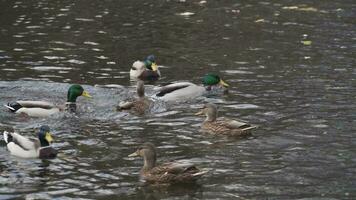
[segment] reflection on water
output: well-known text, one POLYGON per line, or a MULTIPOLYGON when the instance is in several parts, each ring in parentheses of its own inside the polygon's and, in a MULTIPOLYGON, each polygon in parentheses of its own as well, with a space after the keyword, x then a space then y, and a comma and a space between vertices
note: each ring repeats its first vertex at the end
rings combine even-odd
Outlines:
POLYGON ((60 150, 59 158, 48 161, 20 159, 9 155, 3 142, 0 143, 0 199, 37 198, 44 199, 65 198, 104 199, 110 198, 133 199, 296 199, 300 198, 355 199, 355 121, 355 56, 355 3, 351 1, 314 1, 310 2, 280 1, 269 2, 203 1, 196 0, 176 1, 27 1, 19 0, 12 2, 2 1, 0 8, 0 80, 0 104, 21 99, 26 100, 43 99, 59 104, 65 102, 67 89, 73 83, 79 83, 95 97, 89 100, 83 98, 78 101, 78 114, 59 113, 47 119, 31 118, 13 115, 4 108, 0 110, 0 131, 10 127, 27 136, 34 136, 34 130, 43 124, 48 124, 53 130, 55 142, 54 147, 60 150), (179 80, 200 84, 202 75, 209 72, 217 73, 231 85, 230 93, 220 97, 203 98, 190 102, 158 106, 157 111, 145 117, 116 112, 115 107, 119 102, 135 95, 135 83, 129 83, 129 68, 135 60, 141 60, 151 54, 155 54, 163 76, 158 82, 148 83, 146 93, 151 96, 155 86, 179 80), (144 186, 138 181, 138 174, 142 164, 142 160, 132 160, 127 157, 140 143, 152 141, 158 147, 159 163, 175 159, 189 159, 210 172, 195 185, 167 187, 144 186), (192 115, 206 102, 213 102, 219 105, 219 115, 248 121, 259 126, 252 136, 242 140, 204 135, 197 131, 203 119, 192 115))

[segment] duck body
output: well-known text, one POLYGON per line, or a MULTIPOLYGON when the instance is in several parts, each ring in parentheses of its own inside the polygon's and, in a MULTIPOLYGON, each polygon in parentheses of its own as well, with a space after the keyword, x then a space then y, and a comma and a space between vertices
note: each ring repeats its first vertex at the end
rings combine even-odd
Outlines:
POLYGON ((19 134, 14 132, 10 133, 6 131, 3 133, 5 142, 7 143, 7 148, 12 155, 23 158, 33 158, 50 159, 55 158, 57 154, 57 150, 50 146, 52 139, 51 135, 50 135, 48 126, 42 126, 40 131, 38 134, 38 139, 29 139, 19 134))
POLYGON ((199 86, 193 83, 189 82, 176 82, 178 83, 174 83, 158 88, 158 93, 154 95, 157 97, 157 98, 167 102, 172 101, 183 101, 196 98, 202 96, 206 93, 206 89, 202 86, 199 86))
POLYGON ((13 103, 8 103, 8 105, 5 105, 9 110, 17 114, 25 114, 31 117, 46 117, 56 113, 64 109, 57 106, 49 102, 43 101, 17 101, 13 103))
POLYGON ((129 110, 136 114, 143 115, 148 112, 152 104, 152 101, 146 97, 142 97, 144 98, 139 98, 132 101, 126 102, 120 102, 119 106, 117 108, 118 111, 127 110, 129 110))
POLYGON ((151 55, 147 57, 145 61, 135 61, 132 66, 130 70, 130 78, 134 80, 138 80, 139 79, 145 81, 153 81, 158 80, 161 76, 161 74, 155 61, 155 57, 152 55, 151 55))
POLYGON ((214 135, 240 136, 246 136, 251 134, 251 130, 256 128, 257 127, 251 125, 246 122, 239 121, 226 118, 217 118, 217 107, 215 104, 209 103, 204 106, 204 108, 199 112, 195 114, 198 115, 205 115, 206 117, 205 121, 202 123, 201 127, 201 131, 204 132, 214 135))
POLYGON ((197 98, 203 96, 218 95, 224 93, 227 89, 228 85, 222 79, 216 75, 212 74, 208 74, 203 77, 203 85, 197 85, 193 83, 189 82, 180 82, 174 83, 158 88, 155 97, 162 100, 167 102, 178 101, 184 101, 197 98))
POLYGON ((121 102, 120 103, 117 107, 117 110, 120 111, 125 110, 129 110, 137 114, 142 115, 148 112, 149 112, 150 109, 154 102, 152 100, 145 96, 144 88, 144 84, 143 81, 139 80, 137 83, 137 92, 138 98, 134 99, 133 101, 121 102))
POLYGON ((250 124, 240 121, 224 118, 220 118, 215 121, 204 121, 201 126, 201 130, 204 132, 214 135, 219 135, 240 136, 246 136, 251 135, 251 130, 255 128, 257 127, 255 127, 250 125, 250 124))
POLYGON ((160 165, 156 165, 156 151, 154 145, 151 143, 144 143, 137 151, 129 155, 129 157, 138 156, 143 157, 144 161, 144 165, 140 171, 140 175, 143 180, 149 183, 158 184, 167 184, 186 183, 190 183, 195 181, 204 174, 208 171, 202 171, 193 164, 189 162, 185 161, 177 161, 165 163, 160 165))
POLYGON ((186 163, 178 161, 174 162, 171 162, 162 164, 153 168, 149 170, 142 169, 140 172, 140 176, 148 183, 167 184, 186 183, 190 183, 195 181, 204 174, 205 174, 205 172, 201 172, 194 164, 190 163, 186 163))
POLYGON ((45 101, 17 101, 3 105, 7 108, 12 112, 18 114, 25 114, 31 117, 47 117, 61 111, 67 110, 71 112, 75 112, 76 108, 76 101, 77 97, 81 96, 90 97, 89 93, 88 93, 79 85, 72 85, 68 90, 67 100, 66 105, 61 106, 55 105, 53 103, 45 101))

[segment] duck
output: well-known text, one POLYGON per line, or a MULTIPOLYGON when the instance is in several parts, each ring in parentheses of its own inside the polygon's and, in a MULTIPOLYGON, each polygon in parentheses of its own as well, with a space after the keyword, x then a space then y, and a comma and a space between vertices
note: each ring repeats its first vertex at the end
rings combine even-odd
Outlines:
POLYGON ((251 130, 257 128, 256 126, 253 126, 245 122, 230 119, 226 118, 219 118, 218 120, 218 113, 217 106, 212 103, 208 103, 203 106, 205 107, 198 112, 194 114, 197 115, 205 115, 206 117, 205 121, 202 123, 201 127, 201 131, 204 132, 215 135, 239 136, 246 136, 251 134, 251 130))
POLYGON ((120 102, 120 103, 117 107, 117 111, 128 110, 132 111, 137 114, 142 115, 148 112, 153 104, 153 103, 154 102, 147 97, 145 95, 144 81, 138 80, 137 83, 137 94, 138 98, 132 101, 124 102, 120 102))
POLYGON ((134 80, 141 79, 139 80, 150 81, 154 81, 158 80, 161 76, 161 74, 159 70, 155 60, 156 60, 154 55, 150 55, 143 61, 139 61, 139 60, 134 62, 130 70, 130 78, 134 80))
POLYGON ((147 142, 138 147, 137 151, 127 156, 130 157, 137 157, 135 156, 143 157, 144 161, 144 164, 140 171, 141 180, 151 184, 169 184, 190 183, 194 182, 203 175, 209 171, 204 171, 197 168, 194 164, 187 161, 174 161, 166 163, 160 165, 156 165, 156 149, 153 143, 147 142))
POLYGON ((203 85, 197 85, 193 83, 189 82, 178 82, 166 85, 166 86, 156 88, 157 93, 154 96, 157 98, 167 102, 178 101, 184 101, 206 95, 213 95, 229 91, 228 90, 229 85, 222 79, 218 75, 211 73, 209 73, 203 76, 202 81, 203 85))
POLYGON ((39 137, 36 139, 29 139, 15 132, 11 132, 4 131, 3 133, 4 139, 7 145, 7 148, 11 155, 23 158, 30 158, 51 159, 56 158, 57 154, 57 150, 53 148, 50 144, 52 143, 53 139, 50 130, 49 126, 45 125, 42 125, 37 135, 39 137))
POLYGON ((86 91, 85 91, 81 85, 75 84, 70 86, 68 90, 67 97, 67 101, 64 106, 59 106, 47 101, 21 101, 21 100, 3 105, 6 107, 12 112, 18 114, 25 114, 31 117, 47 117, 58 112, 66 110, 70 112, 75 112, 76 110, 76 101, 79 96, 83 96, 89 98, 91 98, 90 94, 86 91))

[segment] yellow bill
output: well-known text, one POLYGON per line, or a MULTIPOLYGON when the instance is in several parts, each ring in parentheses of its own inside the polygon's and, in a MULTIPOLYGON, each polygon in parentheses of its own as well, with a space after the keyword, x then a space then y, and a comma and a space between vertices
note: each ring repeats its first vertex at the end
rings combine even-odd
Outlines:
POLYGON ((151 65, 153 71, 157 71, 158 70, 158 66, 154 61, 151 65))
POLYGON ((219 84, 225 87, 229 87, 229 84, 228 84, 221 79, 220 80, 219 84))
POLYGON ((45 137, 45 138, 50 144, 53 140, 53 139, 50 132, 46 132, 45 137))
POLYGON ((82 96, 89 98, 93 97, 86 91, 83 91, 82 96))
POLYGON ((130 157, 135 157, 140 155, 136 152, 133 153, 127 156, 130 157))
POLYGON ((203 110, 200 110, 200 111, 194 114, 194 115, 198 116, 203 115, 203 110))

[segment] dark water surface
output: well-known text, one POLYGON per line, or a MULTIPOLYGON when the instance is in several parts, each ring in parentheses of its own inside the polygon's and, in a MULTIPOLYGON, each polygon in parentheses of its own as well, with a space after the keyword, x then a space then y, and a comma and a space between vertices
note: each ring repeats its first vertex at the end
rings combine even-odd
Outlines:
POLYGON ((26 136, 34 135, 34 129, 43 124, 49 124, 55 137, 55 147, 61 151, 57 159, 46 161, 20 159, 9 155, 4 143, 0 143, 0 199, 69 199, 73 198, 90 199, 221 199, 356 199, 356 108, 355 104, 356 50, 356 2, 351 0, 297 1, 214 1, 174 0, 86 1, 0 0, 0 104, 19 99, 42 99, 59 103, 65 101, 66 91, 71 83, 80 83, 93 95, 93 99, 77 99, 80 104, 78 116, 62 113, 46 119, 32 119, 13 115, 4 109, 0 109, 0 131, 10 126, 26 136), (183 80, 200 83, 200 77, 207 72, 219 73, 231 86, 230 94, 217 98, 204 98, 194 101, 157 108, 156 113, 142 117, 115 112, 115 104, 135 93, 128 72, 132 62, 155 53, 164 78, 147 86, 147 93, 152 94, 154 86, 172 81, 183 80), (143 160, 126 158, 140 143, 151 140, 158 148, 160 162, 176 159, 188 159, 211 171, 194 186, 161 187, 145 186, 139 183, 138 174, 143 160), (202 119, 193 115, 204 102, 216 102, 220 109, 220 115, 246 120, 259 126, 251 138, 241 139, 210 137, 197 132, 202 119), (114 83, 116 88, 101 87, 114 83))

